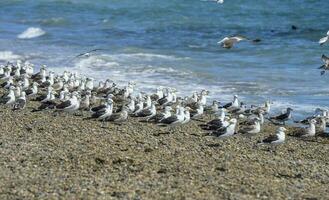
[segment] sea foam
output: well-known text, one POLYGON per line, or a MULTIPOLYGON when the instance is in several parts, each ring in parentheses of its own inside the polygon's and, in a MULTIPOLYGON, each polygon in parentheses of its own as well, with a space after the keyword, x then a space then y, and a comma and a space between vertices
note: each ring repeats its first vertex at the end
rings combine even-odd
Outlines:
POLYGON ((0 61, 14 61, 22 58, 22 56, 14 54, 13 52, 9 51, 0 51, 0 61))

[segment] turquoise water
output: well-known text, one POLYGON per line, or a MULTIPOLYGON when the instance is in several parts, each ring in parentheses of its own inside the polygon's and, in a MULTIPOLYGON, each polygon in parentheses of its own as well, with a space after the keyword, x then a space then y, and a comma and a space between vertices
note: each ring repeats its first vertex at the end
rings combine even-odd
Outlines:
POLYGON ((230 100, 233 94, 239 94, 246 103, 261 103, 267 99, 273 100, 275 108, 282 109, 291 105, 300 115, 311 112, 317 107, 328 107, 329 75, 321 76, 317 69, 322 63, 320 58, 323 53, 329 53, 329 46, 320 47, 317 42, 319 38, 325 35, 329 28, 328 18, 329 3, 325 0, 298 0, 284 1, 274 0, 270 1, 258 0, 251 1, 235 0, 226 0, 224 4, 194 0, 172 0, 168 1, 142 0, 96 0, 92 1, 86 0, 28 0, 24 1, 14 0, 0 0, 0 61, 13 60, 19 57, 37 64, 44 63, 58 72, 66 68, 101 79, 110 78, 123 84, 127 80, 136 80, 140 89, 150 90, 159 85, 177 87, 182 94, 189 94, 196 90, 207 88, 212 92, 211 97, 226 101, 230 100), (244 41, 231 50, 221 49, 216 43, 226 35, 243 35, 250 38, 261 38, 262 42, 255 44, 244 41), (40 27, 46 34, 29 39, 19 39, 18 35, 30 27, 40 27), (87 58, 69 60, 75 55, 94 48, 104 49, 87 58), (295 25, 299 28, 293 31, 290 25, 295 25))

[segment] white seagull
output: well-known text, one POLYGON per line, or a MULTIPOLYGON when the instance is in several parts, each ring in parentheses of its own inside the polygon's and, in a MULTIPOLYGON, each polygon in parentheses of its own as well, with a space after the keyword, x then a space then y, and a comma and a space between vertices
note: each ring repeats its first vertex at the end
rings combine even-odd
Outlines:
POLYGON ((283 127, 279 127, 277 130, 276 134, 274 135, 272 135, 258 142, 258 144, 267 144, 276 145, 281 144, 285 142, 285 133, 286 129, 283 127))
POLYGON ((226 37, 216 43, 219 44, 224 48, 229 49, 233 47, 235 43, 237 43, 244 40, 248 40, 248 39, 242 36, 235 36, 231 37, 226 37))
POLYGON ((233 118, 234 119, 230 119, 228 123, 229 123, 228 126, 223 127, 218 129, 212 133, 214 135, 218 137, 226 137, 234 135, 236 127, 237 121, 237 119, 233 118))
POLYGON ((60 104, 56 106, 56 110, 60 111, 73 112, 79 109, 80 102, 79 101, 77 96, 78 94, 77 92, 73 92, 72 95, 72 96, 69 100, 65 101, 60 104))
POLYGON ((15 88, 14 86, 10 86, 9 89, 9 93, 5 95, 3 95, 0 99, 0 104, 10 105, 14 103, 15 101, 15 91, 14 93, 15 88))
POLYGON ((325 43, 329 41, 329 31, 328 31, 326 36, 320 39, 319 42, 320 45, 324 45, 325 43))
POLYGON ((307 137, 311 137, 315 136, 316 132, 316 126, 315 126, 317 121, 315 119, 311 119, 310 121, 309 119, 309 127, 305 128, 303 128, 299 129, 296 136, 304 138, 307 137))

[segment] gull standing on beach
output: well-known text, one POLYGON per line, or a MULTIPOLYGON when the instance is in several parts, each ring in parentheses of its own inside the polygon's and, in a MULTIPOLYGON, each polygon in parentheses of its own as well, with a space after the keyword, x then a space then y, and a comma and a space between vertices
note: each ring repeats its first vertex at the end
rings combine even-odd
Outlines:
POLYGON ((327 42, 329 41, 329 31, 328 31, 326 36, 322 38, 319 40, 319 44, 322 46, 323 45, 327 42))
POLYGON ((158 123, 159 123, 163 120, 171 116, 172 107, 168 106, 166 106, 164 110, 164 112, 157 113, 157 114, 149 119, 149 121, 154 121, 158 123))
POLYGON ((20 96, 15 102, 13 105, 13 110, 20 110, 25 108, 26 104, 26 93, 23 91, 22 91, 20 96))
POLYGON ((284 127, 280 127, 277 129, 277 133, 274 135, 272 135, 258 142, 258 144, 265 144, 276 145, 284 143, 285 139, 285 133, 286 129, 284 127))
POLYGON ((14 86, 10 86, 9 89, 9 93, 4 95, 0 98, 0 104, 10 105, 14 103, 15 101, 15 91, 14 93, 15 88, 14 86))
POLYGON ((226 37, 221 40, 217 42, 217 44, 221 44, 222 47, 228 49, 232 48, 234 45, 234 44, 244 40, 248 40, 248 39, 242 36, 234 36, 232 37, 226 37))
POLYGON ((284 126, 285 124, 285 122, 291 119, 292 115, 291 113, 293 110, 293 109, 288 107, 286 110, 286 112, 282 114, 276 116, 270 117, 270 119, 268 120, 272 121, 270 120, 275 120, 275 121, 283 123, 284 126))
POLYGON ((226 137, 234 135, 236 127, 237 121, 238 120, 234 118, 230 120, 229 119, 229 123, 228 126, 223 127, 218 129, 211 134, 214 135, 218 137, 226 137))
POLYGON ((60 111, 73 112, 79 109, 80 102, 79 101, 77 96, 78 94, 75 90, 72 94, 71 98, 69 100, 65 101, 60 104, 56 106, 56 110, 60 111))
POLYGON ((316 128, 315 126, 317 122, 315 119, 311 119, 310 121, 309 119, 309 127, 305 128, 302 128, 298 129, 296 133, 297 133, 296 136, 299 137, 305 138, 306 137, 311 137, 315 136, 316 132, 316 128))
POLYGON ((215 130, 220 128, 225 127, 229 125, 229 122, 224 118, 226 118, 225 109, 221 108, 219 111, 219 115, 214 119, 210 121, 205 125, 202 126, 209 130, 215 130))
POLYGON ((234 109, 239 108, 240 104, 239 105, 238 95, 234 95, 233 100, 232 102, 228 103, 222 107, 229 110, 231 109, 234 109))
POLYGON ((251 125, 247 125, 241 128, 239 131, 240 132, 245 135, 254 135, 260 132, 261 128, 260 121, 262 121, 258 118, 254 118, 256 119, 253 119, 253 121, 251 125))

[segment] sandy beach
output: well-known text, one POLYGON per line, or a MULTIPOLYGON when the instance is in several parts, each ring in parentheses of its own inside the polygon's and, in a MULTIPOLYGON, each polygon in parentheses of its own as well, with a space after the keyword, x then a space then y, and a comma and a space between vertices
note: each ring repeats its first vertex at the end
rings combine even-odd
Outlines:
POLYGON ((30 102, 25 110, 16 112, 7 107, 1 107, 0 168, 0 199, 7 199, 158 199, 292 199, 327 199, 329 177, 328 138, 317 137, 307 141, 288 136, 286 143, 278 147, 276 151, 272 151, 268 147, 255 145, 257 141, 275 130, 274 126, 266 125, 260 134, 252 138, 248 138, 238 135, 222 140, 212 136, 205 136, 205 132, 198 126, 203 122, 195 121, 180 127, 168 135, 168 128, 153 124, 140 122, 135 118, 130 118, 128 122, 121 124, 107 123, 105 128, 101 128, 101 123, 93 120, 82 120, 90 115, 85 112, 83 117, 63 113, 55 116, 53 111, 37 112, 31 113, 32 108, 39 106, 37 102, 30 102))

